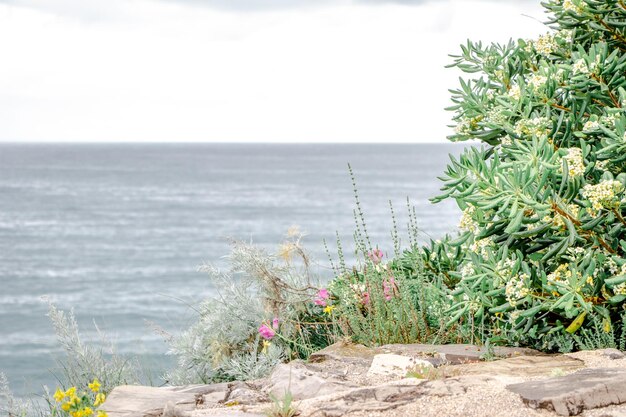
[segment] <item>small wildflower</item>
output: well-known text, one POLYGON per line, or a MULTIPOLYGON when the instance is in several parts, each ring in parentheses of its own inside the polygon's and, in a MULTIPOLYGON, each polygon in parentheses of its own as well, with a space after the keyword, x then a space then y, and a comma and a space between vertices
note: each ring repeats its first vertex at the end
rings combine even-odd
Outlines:
POLYGON ((98 410, 97 415, 97 417, 108 417, 108 415, 105 411, 101 410, 98 410))
POLYGON ((323 307, 327 305, 327 301, 326 300, 330 298, 330 295, 327 289, 324 288, 319 290, 317 296, 314 300, 314 303, 319 306, 323 307))
POLYGON ((98 379, 94 379, 93 382, 88 384, 89 389, 93 392, 96 393, 100 391, 101 385, 98 379))
POLYGON ((72 405, 70 402, 66 402, 61 405, 61 409, 66 412, 68 412, 70 409, 72 405))
POLYGON ((58 387, 53 397, 56 401, 57 402, 61 402, 65 397, 65 393, 59 388, 58 387))
POLYGON ((377 247, 375 250, 370 251, 367 255, 370 260, 376 265, 379 264, 384 256, 383 252, 379 249, 377 247))
POLYGON ((262 353, 266 353, 270 346, 271 346, 271 342, 267 340, 263 340, 262 345, 262 353))
POLYGON ((279 323, 280 321, 278 317, 275 317, 272 322, 272 327, 275 331, 276 330, 279 328, 279 323))
POLYGON ((263 324, 258 328, 259 333, 263 338, 267 340, 271 340, 275 335, 276 334, 274 330, 266 325, 267 324, 263 324))
POLYGON ((97 407, 105 402, 106 398, 106 396, 102 393, 98 393, 95 398, 94 405, 95 406, 97 407))
POLYGON ((333 311, 335 308, 335 306, 329 305, 323 309, 323 312, 329 315, 331 315, 333 311))

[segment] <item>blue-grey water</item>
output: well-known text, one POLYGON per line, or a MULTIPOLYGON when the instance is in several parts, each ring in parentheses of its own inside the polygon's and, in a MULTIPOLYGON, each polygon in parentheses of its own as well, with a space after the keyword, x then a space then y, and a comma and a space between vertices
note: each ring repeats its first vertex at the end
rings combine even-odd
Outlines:
MULTIPOLYGON (((437 237, 454 228, 460 215, 452 202, 432 206, 427 199, 436 195, 440 185, 436 177, 443 173, 449 153, 458 154, 462 148, 454 145, 400 145, 140 144, 36 144, 1 144, 0 149, 0 370, 6 373, 18 395, 41 391, 42 384, 54 385, 54 359, 60 352, 46 314, 45 295, 62 309, 73 308, 86 340, 98 339, 93 321, 112 338, 121 354, 139 355, 156 374, 174 363, 166 355, 167 345, 146 323, 153 322, 175 335, 195 318, 190 306, 213 294, 210 281, 196 268, 204 262, 223 263, 228 250, 227 237, 254 242, 271 250, 277 247, 289 226, 296 225, 308 233, 304 243, 321 265, 328 265, 322 242, 326 238, 333 248, 337 230, 348 248, 353 230, 353 191, 346 163, 352 163, 372 242, 385 250, 391 250, 389 200, 393 201, 401 227, 406 223, 406 197, 416 208, 423 235, 437 237)), ((320 275, 328 274, 327 269, 319 267, 320 275)))

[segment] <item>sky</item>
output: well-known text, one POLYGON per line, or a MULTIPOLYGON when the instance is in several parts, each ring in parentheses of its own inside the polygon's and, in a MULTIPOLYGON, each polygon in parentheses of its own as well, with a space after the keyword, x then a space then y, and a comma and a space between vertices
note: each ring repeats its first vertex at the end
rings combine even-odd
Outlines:
POLYGON ((533 38, 548 30, 542 23, 546 18, 537 0, 141 0, 0 0, 0 142, 445 142, 451 115, 443 109, 450 104, 448 89, 457 87, 459 72, 444 67, 466 39, 505 42, 510 38, 533 38))

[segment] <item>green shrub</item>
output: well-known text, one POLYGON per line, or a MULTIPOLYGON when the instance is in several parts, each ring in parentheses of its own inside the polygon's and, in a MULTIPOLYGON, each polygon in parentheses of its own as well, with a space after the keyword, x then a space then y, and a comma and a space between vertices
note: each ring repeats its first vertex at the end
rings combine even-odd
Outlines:
POLYGON ((223 272, 210 265, 201 268, 209 275, 220 296, 208 300, 200 306, 198 320, 179 336, 173 339, 170 353, 178 357, 178 367, 165 377, 170 383, 179 384, 254 379, 264 376, 279 362, 295 358, 307 358, 313 352, 326 346, 334 340, 333 335, 323 313, 313 302, 318 289, 310 270, 310 261, 301 244, 302 233, 293 228, 277 254, 271 254, 256 246, 240 242, 233 242, 229 258, 231 271, 223 272))
POLYGON ((444 176, 443 194, 433 201, 454 198, 463 212, 460 237, 445 244, 444 253, 460 249, 461 257, 459 264, 450 263, 449 284, 456 302, 449 312, 454 322, 464 320, 482 324, 481 337, 555 350, 570 344, 580 348, 589 343, 589 331, 605 333, 592 339, 611 345, 623 337, 624 301, 626 297, 626 222, 624 218, 626 178, 626 53, 626 11, 623 2, 614 0, 565 0, 543 3, 549 14, 549 32, 536 39, 489 46, 468 42, 452 64, 474 78, 461 81, 460 88, 452 91, 455 131, 451 141, 480 140, 484 145, 466 150, 458 159, 452 159, 444 176))

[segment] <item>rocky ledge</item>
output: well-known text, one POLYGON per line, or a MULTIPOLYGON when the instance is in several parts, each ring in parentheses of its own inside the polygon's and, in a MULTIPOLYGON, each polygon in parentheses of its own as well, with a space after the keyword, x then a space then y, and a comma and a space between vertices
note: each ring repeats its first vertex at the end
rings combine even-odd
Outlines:
POLYGON ((529 349, 497 348, 488 352, 483 348, 470 345, 391 345, 373 348, 357 345, 338 343, 312 355, 308 362, 295 361, 277 366, 269 377, 261 380, 181 387, 163 387, 120 386, 114 389, 102 407, 112 417, 258 417, 267 415, 272 406, 271 396, 281 399, 288 390, 294 398, 294 406, 301 417, 362 416, 499 416, 561 416, 626 417, 626 359, 623 353, 614 349, 608 349, 560 355, 546 355, 529 349))

